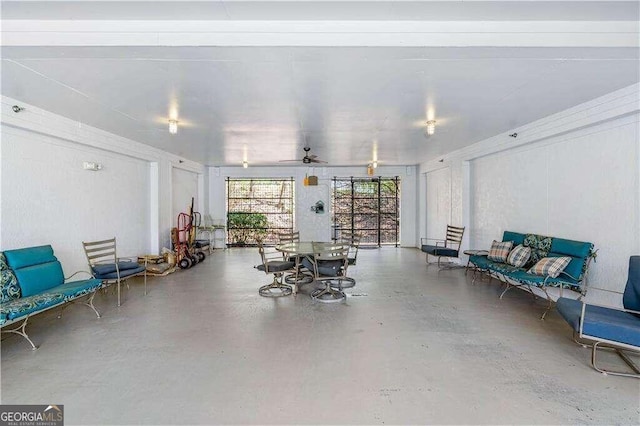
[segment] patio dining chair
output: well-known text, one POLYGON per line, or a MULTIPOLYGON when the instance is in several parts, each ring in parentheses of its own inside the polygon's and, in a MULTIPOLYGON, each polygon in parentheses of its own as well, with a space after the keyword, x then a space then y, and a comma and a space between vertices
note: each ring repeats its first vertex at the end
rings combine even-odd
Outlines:
MULTIPOLYGON (((147 280, 146 265, 141 265, 137 262, 137 258, 118 258, 116 250, 116 237, 112 239, 82 243, 87 260, 91 271, 94 278, 102 280, 104 284, 117 284, 117 305, 121 307, 121 282, 127 280, 135 276, 144 276, 144 294, 148 293, 146 289, 147 280)), ((129 287, 127 282, 127 289, 129 287)))
MULTIPOLYGON (((296 289, 299 285, 311 283, 313 279, 312 273, 302 266, 302 262, 303 256, 290 256, 285 259, 286 260, 294 262, 296 270, 295 272, 284 276, 284 280, 287 284, 294 285, 296 289)), ((278 234, 279 244, 286 244, 300 241, 300 235, 299 231, 291 231, 278 234)))
POLYGON ((271 283, 264 285, 259 288, 259 294, 264 297, 281 297, 291 295, 293 291, 292 286, 283 283, 283 275, 288 272, 295 273, 295 262, 284 259, 282 253, 270 247, 266 247, 260 242, 258 242, 258 246, 261 262, 262 263, 254 267, 268 275, 273 275, 273 280, 271 283))
MULTIPOLYGON (((352 267, 356 265, 359 248, 361 240, 361 235, 360 233, 344 230, 340 233, 340 237, 338 241, 349 245, 348 262, 348 266, 352 267)), ((342 279, 335 282, 335 285, 339 285, 339 289, 354 287, 357 281, 353 278, 344 276, 342 279)))
POLYGON ((341 289, 346 286, 342 283, 347 277, 349 247, 348 243, 343 245, 336 245, 334 248, 315 253, 311 261, 305 258, 303 262, 307 268, 313 272, 315 281, 322 283, 324 287, 312 291, 311 298, 315 301, 324 303, 339 302, 346 299, 346 295, 341 289))

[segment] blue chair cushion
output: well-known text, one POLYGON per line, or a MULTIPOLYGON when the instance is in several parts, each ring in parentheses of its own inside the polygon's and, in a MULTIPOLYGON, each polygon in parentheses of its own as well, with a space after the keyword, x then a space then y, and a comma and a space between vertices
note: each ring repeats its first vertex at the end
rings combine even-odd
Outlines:
POLYGON ((45 263, 41 263, 30 266, 23 267, 14 271, 21 289, 22 297, 27 297, 45 292, 52 288, 60 285, 64 283, 64 276, 60 262, 56 260, 45 263))
MULTIPOLYGON (((92 269, 95 274, 99 275, 103 275, 110 274, 116 272, 116 263, 104 263, 106 264, 100 264, 92 265, 92 269)), ((137 262, 129 261, 118 261, 117 264, 118 269, 122 272, 122 271, 139 268, 141 266, 137 262)))
MULTIPOLYGON (((294 262, 288 261, 267 261, 267 265, 269 272, 280 272, 288 270, 293 269, 295 265, 294 262)), ((265 271, 265 264, 257 265, 257 269, 261 271, 265 271)))
POLYGON ((640 256, 631 256, 629 262, 628 278, 623 297, 623 306, 627 309, 636 311, 640 311, 640 256))
POLYGON ((0 317, 3 323, 7 321, 25 317, 30 314, 59 304, 65 301, 64 295, 60 293, 43 293, 5 302, 0 305, 0 317))
POLYGON ((44 246, 39 246, 13 250, 8 250, 4 252, 8 265, 15 271, 18 269, 39 264, 57 261, 57 259, 54 255, 52 247, 49 244, 44 246))
MULTIPOLYGON (((344 261, 340 260, 318 260, 318 274, 321 276, 335 277, 340 275, 342 267, 344 266, 344 261)), ((306 258, 302 260, 302 265, 310 271, 314 271, 314 267, 312 263, 306 258)))
MULTIPOLYGON (((145 271, 145 267, 140 265, 135 262, 125 262, 123 263, 132 264, 128 269, 119 269, 119 276, 121 279, 135 275, 141 273, 145 271)), ((103 280, 112 280, 118 278, 118 274, 114 266, 111 272, 99 274, 94 270, 94 275, 96 279, 103 280)))
MULTIPOLYGON (((583 328, 583 334, 597 338, 609 340, 634 346, 640 347, 640 318, 626 312, 611 308, 587 305, 586 307, 583 328)), ((557 309, 560 314, 571 326, 575 331, 579 331, 580 318, 582 306, 582 302, 573 299, 565 298, 559 298, 556 304, 557 309)))
POLYGON ((422 245, 421 250, 426 253, 435 256, 454 257, 458 257, 459 250, 457 250, 440 246, 426 245, 422 245))

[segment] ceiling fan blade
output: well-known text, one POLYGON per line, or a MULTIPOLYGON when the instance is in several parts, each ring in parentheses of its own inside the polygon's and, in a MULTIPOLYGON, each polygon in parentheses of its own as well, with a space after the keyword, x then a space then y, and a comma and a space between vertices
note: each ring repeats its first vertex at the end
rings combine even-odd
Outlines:
POLYGON ((279 160, 279 162, 300 162, 304 160, 302 159, 293 159, 289 160, 279 160))
POLYGON ((315 158, 310 158, 309 161, 313 163, 327 163, 327 161, 320 160, 315 158))

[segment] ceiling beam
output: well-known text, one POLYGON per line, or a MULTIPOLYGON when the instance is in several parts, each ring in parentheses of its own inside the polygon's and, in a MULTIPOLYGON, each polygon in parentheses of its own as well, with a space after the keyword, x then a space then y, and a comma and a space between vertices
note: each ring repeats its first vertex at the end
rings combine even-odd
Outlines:
POLYGON ((2 20, 1 46, 256 46, 377 47, 477 47, 481 46, 502 47, 640 47, 640 22, 634 21, 448 21, 200 21, 48 20, 2 20))

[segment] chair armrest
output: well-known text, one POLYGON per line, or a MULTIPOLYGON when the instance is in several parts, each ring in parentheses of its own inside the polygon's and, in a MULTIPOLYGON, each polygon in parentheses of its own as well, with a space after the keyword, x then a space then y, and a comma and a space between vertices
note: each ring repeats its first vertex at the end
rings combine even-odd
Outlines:
POLYGON ((93 274, 87 271, 81 270, 75 272, 69 276, 64 278, 64 280, 65 282, 77 275, 81 273, 84 273, 88 275, 92 278, 93 278, 93 274))
POLYGON ((561 271, 559 275, 559 277, 564 275, 578 282, 580 282, 577 278, 569 274, 564 271, 561 271))
POLYGON ((428 241, 436 241, 436 244, 438 247, 439 243, 443 243, 443 246, 446 245, 446 241, 442 239, 426 238, 423 237, 419 240, 421 240, 421 245, 426 245, 424 244, 428 241))

